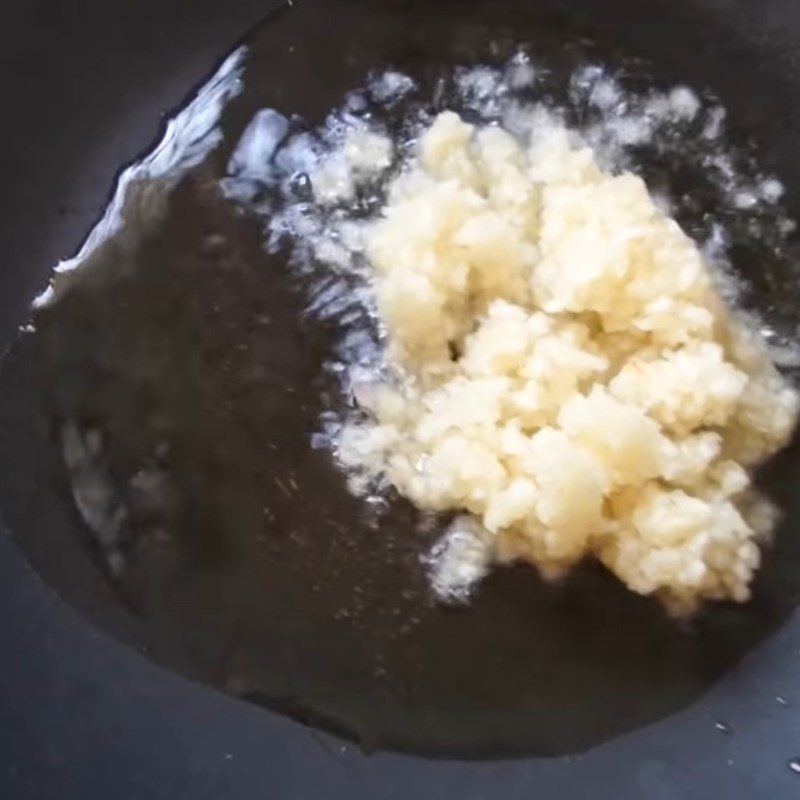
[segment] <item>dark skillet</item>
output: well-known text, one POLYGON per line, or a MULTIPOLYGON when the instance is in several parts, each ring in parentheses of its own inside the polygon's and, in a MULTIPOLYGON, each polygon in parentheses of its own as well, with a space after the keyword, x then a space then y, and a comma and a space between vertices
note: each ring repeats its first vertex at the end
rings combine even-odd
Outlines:
MULTIPOLYGON (((47 591, 10 542, 2 542, 0 589, 6 609, 2 644, 4 797, 486 797, 569 796, 694 798, 718 789, 732 797, 793 796, 800 780, 788 765, 800 752, 793 702, 800 702, 795 669, 800 643, 790 620, 800 589, 796 451, 790 448, 763 478, 788 513, 749 606, 712 608, 688 626, 674 626, 654 604, 629 596, 600 570, 589 567, 555 590, 520 568, 491 577, 472 608, 458 611, 430 605, 417 557, 425 542, 408 537, 414 513, 399 501, 375 531, 328 462, 304 447, 317 410, 314 384, 325 336, 296 322, 300 299, 277 261, 264 257, 257 223, 231 210, 209 186, 224 150, 174 190, 165 225, 112 242, 89 265, 79 287, 11 350, 0 378, 0 505, 9 531, 30 562, 91 625, 47 591), (160 516, 171 535, 159 540, 147 514, 127 531, 125 575, 114 579, 74 507, 56 439, 66 418, 103 430, 108 471, 118 485, 146 468, 172 476, 160 516), (153 666, 135 650, 180 673, 266 707, 247 706, 153 666), (206 233, 221 231, 233 245, 221 252, 201 245, 206 233), (299 489, 265 489, 274 475, 295 479, 299 489), (417 755, 363 754, 385 748, 417 755)), ((800 21, 790 4, 612 2, 597 3, 303 3, 274 17, 257 37, 250 74, 262 81, 232 104, 224 119, 231 138, 263 104, 318 119, 367 71, 388 61, 402 67, 476 58, 493 32, 531 42, 556 56, 578 31, 593 38, 600 58, 644 57, 648 79, 710 87, 728 107, 739 138, 755 137, 766 165, 785 179, 793 205, 800 175, 794 152, 800 117, 792 102, 800 87, 792 56, 800 21)), ((31 3, 10 13, 3 49, 12 117, 4 128, 4 240, 11 245, 2 276, 8 342, 53 262, 73 251, 105 200, 114 170, 152 140, 160 110, 174 107, 246 28, 270 9, 241 2, 223 10, 196 4, 117 4, 83 10, 81 19, 31 3)), ((742 253, 738 267, 752 283, 751 302, 791 311, 796 290, 778 265, 765 278, 752 254, 742 253)))

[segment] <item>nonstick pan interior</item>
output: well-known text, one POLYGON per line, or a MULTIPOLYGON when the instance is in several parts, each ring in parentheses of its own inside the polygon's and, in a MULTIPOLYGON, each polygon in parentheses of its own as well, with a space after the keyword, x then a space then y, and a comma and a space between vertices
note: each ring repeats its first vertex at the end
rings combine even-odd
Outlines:
MULTIPOLYGON (((326 456, 307 447, 320 407, 319 367, 327 348, 326 331, 302 318, 303 287, 294 284, 280 257, 266 256, 259 223, 226 203, 215 186, 229 148, 257 108, 267 106, 319 120, 365 73, 388 64, 424 75, 449 64, 496 58, 489 44, 524 41, 559 65, 583 50, 610 63, 624 63, 654 82, 682 80, 721 94, 742 140, 755 135, 767 164, 786 181, 792 203, 798 176, 791 149, 798 120, 778 101, 791 93, 790 74, 770 72, 768 94, 761 73, 735 80, 716 54, 674 47, 679 36, 723 36, 724 22, 708 28, 703 14, 683 18, 679 9, 659 26, 635 16, 621 25, 622 6, 592 21, 525 3, 475 3, 334 4, 331 17, 311 3, 273 18, 251 38, 244 93, 225 111, 225 145, 166 195, 164 216, 155 223, 130 224, 95 253, 56 306, 35 316, 36 334, 21 337, 8 358, 0 384, 3 430, 15 467, 3 472, 0 502, 15 539, 45 577, 100 624, 145 647, 153 659, 193 678, 374 748, 388 748, 435 756, 557 755, 575 752, 667 715, 696 699, 789 616, 798 599, 800 550, 793 487, 800 464, 793 446, 770 467, 762 480, 787 513, 750 605, 711 608, 687 625, 675 625, 656 604, 628 594, 600 569, 588 565, 560 586, 545 585, 523 567, 492 575, 469 607, 453 609, 431 603, 419 557, 432 539, 414 532, 414 511, 398 499, 380 518, 364 512, 326 456), (76 510, 63 457, 65 438, 84 460, 105 515, 129 504, 120 564, 109 563, 76 510)), ((790 324, 796 295, 790 263, 767 263, 746 252, 737 265, 751 285, 750 303, 790 324)))

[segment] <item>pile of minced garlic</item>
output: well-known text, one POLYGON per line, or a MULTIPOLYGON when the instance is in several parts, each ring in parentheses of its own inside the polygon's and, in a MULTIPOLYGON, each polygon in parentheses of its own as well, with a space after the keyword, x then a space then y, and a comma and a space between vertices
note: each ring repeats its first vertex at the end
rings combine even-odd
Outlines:
POLYGON ((387 376, 357 386, 356 397, 365 415, 344 424, 337 451, 344 465, 387 480, 422 510, 463 512, 496 561, 528 561, 549 577, 559 576, 586 556, 595 556, 635 593, 656 595, 677 613, 689 612, 705 599, 745 601, 760 558, 759 546, 775 524, 773 508, 750 487, 750 470, 789 441, 798 411, 798 396, 772 364, 759 337, 725 307, 697 245, 653 201, 643 181, 631 173, 604 173, 592 152, 560 124, 539 125, 531 142, 523 142, 496 125, 477 127, 446 111, 420 137, 416 156, 392 182, 382 217, 367 226, 366 249, 377 307, 387 334, 387 376))

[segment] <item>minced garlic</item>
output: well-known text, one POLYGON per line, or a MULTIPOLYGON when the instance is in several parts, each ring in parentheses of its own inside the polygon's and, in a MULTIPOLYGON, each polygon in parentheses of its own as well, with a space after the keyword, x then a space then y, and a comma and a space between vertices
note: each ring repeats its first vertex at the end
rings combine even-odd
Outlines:
POLYGON ((723 305, 697 245, 655 205, 643 181, 631 173, 604 173, 592 151, 546 114, 528 141, 521 141, 497 126, 476 127, 445 111, 420 138, 416 160, 393 181, 382 217, 368 227, 366 246, 378 308, 387 331, 392 379, 360 386, 357 395, 369 418, 344 425, 338 451, 345 464, 386 478, 421 509, 466 512, 479 521, 499 561, 527 560, 549 576, 559 575, 589 554, 598 558, 633 591, 657 595, 678 612, 692 611, 702 599, 746 600, 760 556, 758 543, 769 534, 774 517, 751 489, 748 470, 788 442, 798 411, 798 395, 773 367, 760 340, 723 305))

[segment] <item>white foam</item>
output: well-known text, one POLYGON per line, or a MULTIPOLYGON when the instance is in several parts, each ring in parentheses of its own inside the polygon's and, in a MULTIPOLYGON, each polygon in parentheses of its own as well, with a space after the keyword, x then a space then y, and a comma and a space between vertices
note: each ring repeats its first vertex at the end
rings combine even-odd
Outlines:
POLYGON ((709 140, 714 140, 719 138, 723 134, 725 120, 727 114, 725 109, 720 106, 716 106, 707 111, 706 120, 702 133, 703 137, 709 140))
POLYGON ((777 203, 783 196, 785 192, 784 185, 774 177, 770 177, 763 180, 758 188, 758 193, 761 199, 769 203, 777 203))
POLYGON ((620 105, 623 100, 623 94, 618 82, 603 78, 595 82, 592 86, 589 95, 589 103, 594 106, 604 111, 608 111, 620 105))
POLYGON ((532 87, 536 80, 537 72, 528 55, 523 53, 519 53, 510 59, 505 70, 504 78, 509 88, 516 91, 532 87))
POLYGON ((494 560, 494 550, 491 536, 473 516, 459 516, 451 524, 445 533, 423 559, 428 569, 428 574, 432 589, 439 599, 448 602, 463 602, 467 600, 479 582, 487 575, 494 560))
POLYGON ((283 115, 272 109, 263 109, 257 113, 242 135, 229 161, 228 171, 231 176, 253 180, 268 181, 273 175, 271 160, 280 143, 289 131, 289 122, 283 115))
POLYGON ((373 77, 369 82, 369 91, 374 101, 383 104, 390 104, 395 102, 410 93, 417 86, 412 78, 402 73, 390 70, 373 77))
POLYGON ((455 82, 459 95, 464 102, 470 105, 477 114, 486 119, 501 116, 505 99, 508 94, 509 88, 501 71, 494 68, 481 66, 472 68, 456 70, 455 82))
POLYGON ((669 107, 667 112, 669 117, 687 122, 695 119, 701 108, 701 103, 696 93, 686 86, 677 86, 671 90, 668 96, 669 107))

